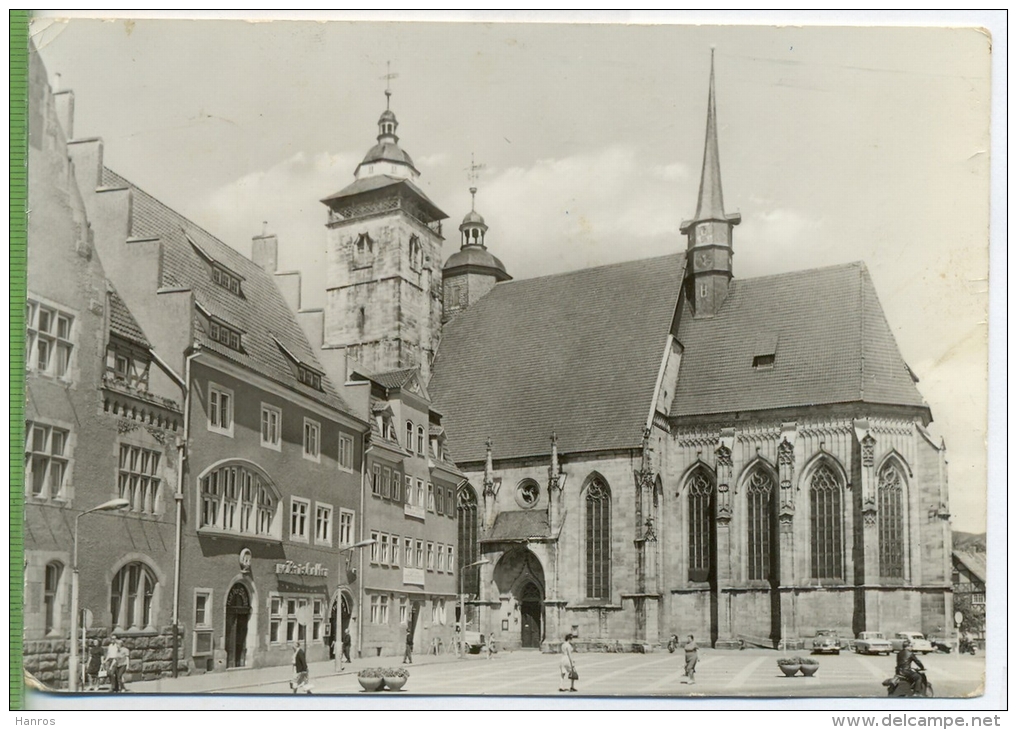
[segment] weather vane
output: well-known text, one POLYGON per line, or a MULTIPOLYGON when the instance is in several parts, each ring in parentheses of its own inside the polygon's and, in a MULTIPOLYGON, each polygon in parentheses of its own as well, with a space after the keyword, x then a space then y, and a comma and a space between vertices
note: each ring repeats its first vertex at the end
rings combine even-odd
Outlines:
POLYGON ((381 77, 386 83, 385 96, 386 94, 386 109, 389 109, 390 98, 392 94, 390 86, 391 80, 398 78, 399 74, 397 73, 392 73, 390 69, 390 61, 386 61, 386 74, 381 77))
POLYGON ((485 168, 487 166, 482 163, 479 164, 475 162, 474 155, 475 154, 471 153, 471 163, 466 169, 468 173, 467 177, 472 184, 470 188, 471 196, 473 201, 471 205, 475 209, 475 197, 477 190, 476 183, 479 178, 479 171, 485 168))

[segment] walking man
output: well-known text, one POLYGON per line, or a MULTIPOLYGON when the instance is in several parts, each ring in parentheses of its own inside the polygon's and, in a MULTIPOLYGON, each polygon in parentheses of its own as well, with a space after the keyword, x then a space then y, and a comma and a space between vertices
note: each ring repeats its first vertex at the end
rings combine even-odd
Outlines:
POLYGON ((413 637, 411 627, 407 625, 405 644, 405 650, 403 664, 412 663, 413 637))
POLYGON ((300 643, 296 640, 293 644, 294 653, 292 661, 295 673, 295 679, 291 684, 294 694, 303 689, 309 694, 311 693, 308 681, 308 668, 305 653, 300 643))
POLYGON ((349 630, 348 629, 343 632, 341 647, 343 659, 348 663, 351 662, 350 651, 352 642, 349 630))
POLYGON ((685 672, 688 684, 695 684, 695 670, 698 659, 698 647, 694 639, 693 635, 689 634, 684 648, 685 654, 685 672))

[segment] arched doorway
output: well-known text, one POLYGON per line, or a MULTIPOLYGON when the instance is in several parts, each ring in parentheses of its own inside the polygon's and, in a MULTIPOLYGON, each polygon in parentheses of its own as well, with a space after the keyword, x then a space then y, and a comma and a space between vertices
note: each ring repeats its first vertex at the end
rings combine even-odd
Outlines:
POLYGON ((352 613, 352 608, 350 599, 345 592, 340 592, 338 596, 339 600, 332 603, 329 630, 329 637, 327 641, 329 645, 330 658, 335 658, 335 652, 341 650, 343 634, 349 629, 352 613), (341 605, 341 625, 338 621, 337 608, 341 605))
POLYGON ((227 654, 227 667, 242 667, 246 665, 246 652, 248 625, 251 613, 251 604, 249 592, 243 584, 237 583, 230 588, 226 602, 226 615, 225 646, 227 654))
POLYGON ((522 590, 520 596, 521 632, 521 647, 526 648, 540 648, 542 635, 542 622, 543 608, 540 590, 535 583, 530 582, 522 590))

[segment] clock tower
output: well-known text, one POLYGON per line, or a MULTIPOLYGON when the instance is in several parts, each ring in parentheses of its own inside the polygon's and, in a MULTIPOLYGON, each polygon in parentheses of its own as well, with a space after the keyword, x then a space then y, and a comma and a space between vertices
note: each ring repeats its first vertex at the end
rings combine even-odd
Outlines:
POLYGON ((733 227, 741 222, 740 213, 726 214, 724 210, 718 147, 713 56, 711 51, 711 64, 705 146, 697 210, 694 218, 681 224, 681 233, 688 236, 687 295, 695 317, 716 315, 727 296, 728 286, 733 275, 732 261, 733 253, 733 227))

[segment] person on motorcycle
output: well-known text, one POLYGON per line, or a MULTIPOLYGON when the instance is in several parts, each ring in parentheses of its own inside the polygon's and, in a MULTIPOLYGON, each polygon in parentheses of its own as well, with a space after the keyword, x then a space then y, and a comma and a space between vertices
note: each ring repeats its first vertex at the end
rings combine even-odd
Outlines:
POLYGON ((923 671, 926 670, 924 666, 911 649, 911 644, 910 640, 905 640, 900 651, 898 652, 896 662, 896 673, 906 679, 916 691, 920 689, 923 682, 923 676, 910 667, 914 664, 923 671))

